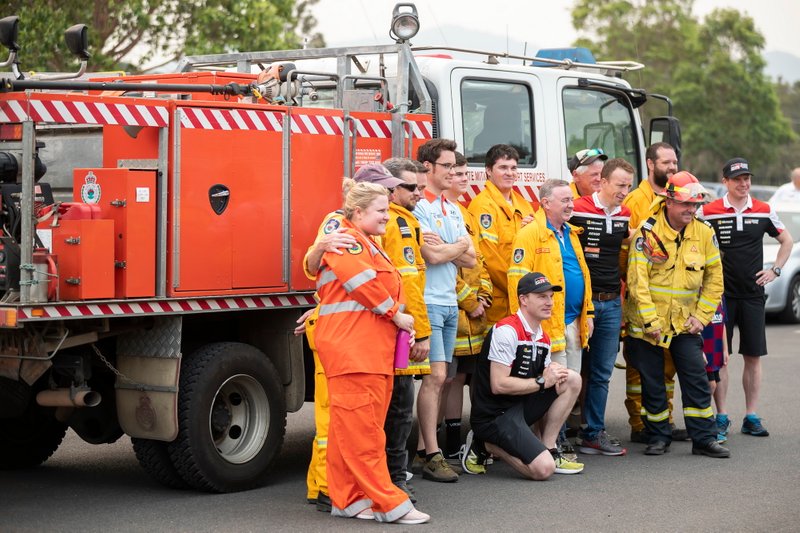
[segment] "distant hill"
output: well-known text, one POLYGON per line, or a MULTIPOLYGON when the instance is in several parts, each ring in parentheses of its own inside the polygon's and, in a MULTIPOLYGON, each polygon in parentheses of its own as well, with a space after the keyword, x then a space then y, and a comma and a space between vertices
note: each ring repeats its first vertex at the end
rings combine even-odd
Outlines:
POLYGON ((777 51, 764 52, 764 57, 767 61, 767 65, 765 69, 765 73, 772 78, 776 80, 780 77, 785 82, 792 83, 800 81, 800 57, 789 53, 777 51))

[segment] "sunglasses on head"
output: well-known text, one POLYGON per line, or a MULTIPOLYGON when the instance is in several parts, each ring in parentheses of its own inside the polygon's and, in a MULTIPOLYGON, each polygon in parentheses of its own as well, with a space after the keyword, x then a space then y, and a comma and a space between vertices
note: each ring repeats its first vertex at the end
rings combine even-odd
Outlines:
POLYGON ((592 157, 603 155, 605 155, 603 150, 598 148, 594 148, 586 151, 581 157, 580 161, 580 165, 583 165, 586 160, 592 157))

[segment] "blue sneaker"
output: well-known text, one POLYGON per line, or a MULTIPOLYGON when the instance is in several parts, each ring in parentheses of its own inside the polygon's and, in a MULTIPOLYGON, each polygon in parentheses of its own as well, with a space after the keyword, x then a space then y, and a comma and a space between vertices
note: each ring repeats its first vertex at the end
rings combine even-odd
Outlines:
POLYGON ((755 436, 768 436, 769 434, 766 428, 762 425, 761 420, 756 414, 749 414, 744 418, 741 432, 755 436))
POLYGON ((717 443, 724 443, 727 441, 729 430, 731 423, 729 417, 726 415, 719 415, 719 413, 716 417, 717 437, 717 443))

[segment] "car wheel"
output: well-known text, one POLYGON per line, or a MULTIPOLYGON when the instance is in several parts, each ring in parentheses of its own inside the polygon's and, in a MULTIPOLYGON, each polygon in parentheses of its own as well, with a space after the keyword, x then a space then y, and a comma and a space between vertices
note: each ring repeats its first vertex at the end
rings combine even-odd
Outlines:
POLYGON ((795 275, 789 285, 789 290, 787 295, 786 306, 780 314, 781 321, 794 324, 800 323, 800 275, 795 275))

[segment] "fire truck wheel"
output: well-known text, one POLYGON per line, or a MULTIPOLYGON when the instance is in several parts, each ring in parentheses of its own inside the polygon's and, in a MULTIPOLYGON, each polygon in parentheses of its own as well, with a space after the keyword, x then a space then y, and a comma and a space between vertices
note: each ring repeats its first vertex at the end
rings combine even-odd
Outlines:
POLYGON ((39 406, 31 402, 23 415, 19 417, 0 419, 0 469, 4 470, 33 467, 39 465, 48 459, 56 450, 61 443, 67 431, 67 426, 57 420, 54 416, 54 408, 47 408, 39 406))
POLYGON ((231 492, 250 489, 264 483, 283 443, 286 421, 286 411, 282 385, 275 367, 263 352, 249 345, 224 341, 203 346, 183 361, 181 372, 178 411, 179 432, 177 439, 169 444, 169 454, 178 473, 191 487, 211 492, 231 492))
POLYGON ((149 439, 132 438, 133 447, 137 460, 144 470, 155 480, 161 484, 168 487, 178 489, 185 489, 189 487, 185 480, 181 477, 171 460, 168 448, 168 443, 149 439))

